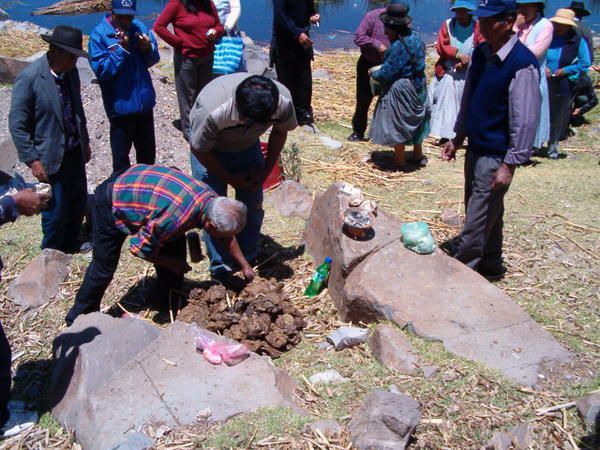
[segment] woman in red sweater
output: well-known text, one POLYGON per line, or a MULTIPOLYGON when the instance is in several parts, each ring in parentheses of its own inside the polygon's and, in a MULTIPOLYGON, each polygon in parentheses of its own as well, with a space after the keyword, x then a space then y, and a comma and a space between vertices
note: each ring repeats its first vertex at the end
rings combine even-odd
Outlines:
POLYGON ((191 107, 202 88, 212 80, 213 57, 215 41, 224 34, 224 29, 219 19, 215 6, 211 0, 170 0, 165 8, 156 21, 154 27, 155 33, 174 48, 174 59, 175 81, 181 120, 181 128, 186 140, 189 141, 189 115, 191 107), (170 24, 173 28, 173 33, 166 27, 170 24))

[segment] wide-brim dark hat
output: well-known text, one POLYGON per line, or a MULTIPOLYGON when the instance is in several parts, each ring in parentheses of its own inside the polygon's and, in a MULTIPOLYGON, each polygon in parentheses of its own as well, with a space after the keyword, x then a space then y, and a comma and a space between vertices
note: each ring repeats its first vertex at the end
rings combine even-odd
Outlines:
POLYGON ((569 7, 569 9, 573 10, 577 15, 582 16, 587 16, 591 15, 591 12, 586 9, 584 3, 585 2, 576 1, 572 1, 569 7))
POLYGON ((407 26, 412 23, 412 18, 408 15, 409 9, 408 5, 401 3, 395 3, 389 5, 383 13, 379 16, 381 21, 386 25, 393 27, 398 27, 407 26))
POLYGON ((82 33, 79 29, 62 25, 56 26, 51 35, 44 34, 40 36, 42 39, 50 44, 60 48, 79 57, 83 57, 88 58, 88 54, 83 49, 83 44, 82 33))

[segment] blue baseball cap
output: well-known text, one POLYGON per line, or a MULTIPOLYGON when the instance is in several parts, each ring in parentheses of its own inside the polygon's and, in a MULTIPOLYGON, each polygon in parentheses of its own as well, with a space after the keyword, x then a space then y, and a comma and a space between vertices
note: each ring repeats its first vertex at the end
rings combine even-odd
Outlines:
POLYGON ((136 0, 112 0, 112 13, 120 15, 137 15, 136 4, 136 0))
POLYGON ((480 17, 490 17, 510 11, 515 11, 517 8, 515 0, 479 0, 478 7, 471 13, 474 15, 480 17))
POLYGON ((466 9, 470 11, 475 10, 477 7, 477 2, 473 0, 456 0, 450 9, 453 11, 457 9, 466 9))

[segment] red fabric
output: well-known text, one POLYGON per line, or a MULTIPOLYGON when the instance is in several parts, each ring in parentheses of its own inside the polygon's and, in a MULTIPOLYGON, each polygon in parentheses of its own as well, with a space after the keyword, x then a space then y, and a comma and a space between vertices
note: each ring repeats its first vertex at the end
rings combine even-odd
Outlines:
POLYGON ((170 45, 183 54, 183 56, 193 58, 206 56, 214 51, 214 41, 209 41, 206 34, 209 29, 214 28, 217 33, 216 37, 217 39, 224 34, 224 29, 220 21, 215 7, 212 1, 209 1, 211 12, 201 11, 194 13, 187 12, 180 0, 170 0, 156 21, 153 28, 157 35, 170 45), (168 24, 173 24, 174 34, 167 29, 168 24))
MULTIPOLYGON (((281 170, 279 162, 277 162, 273 167, 271 171, 267 176, 263 182, 262 187, 263 191, 267 191, 276 187, 283 183, 284 179, 281 170)), ((263 154, 266 160, 268 149, 268 144, 264 142, 261 142, 261 149, 263 154)))
MULTIPOLYGON (((438 33, 438 38, 436 44, 437 51, 440 56, 435 65, 435 75, 440 79, 445 73, 444 63, 447 61, 457 61, 456 56, 458 49, 450 44, 450 38, 446 20, 442 24, 438 33)), ((475 20, 474 33, 474 47, 484 42, 485 40, 480 32, 479 26, 479 22, 475 20)))

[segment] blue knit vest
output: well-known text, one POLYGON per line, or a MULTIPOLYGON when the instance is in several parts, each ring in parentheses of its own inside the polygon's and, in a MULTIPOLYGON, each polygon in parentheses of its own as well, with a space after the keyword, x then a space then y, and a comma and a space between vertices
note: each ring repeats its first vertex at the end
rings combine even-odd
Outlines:
POLYGON ((531 65, 539 69, 537 59, 527 47, 518 40, 503 62, 495 56, 489 64, 482 49, 487 43, 478 46, 473 53, 472 62, 469 73, 470 81, 470 95, 466 118, 466 129, 469 142, 469 150, 485 155, 505 156, 509 143, 509 86, 518 71, 531 65))

